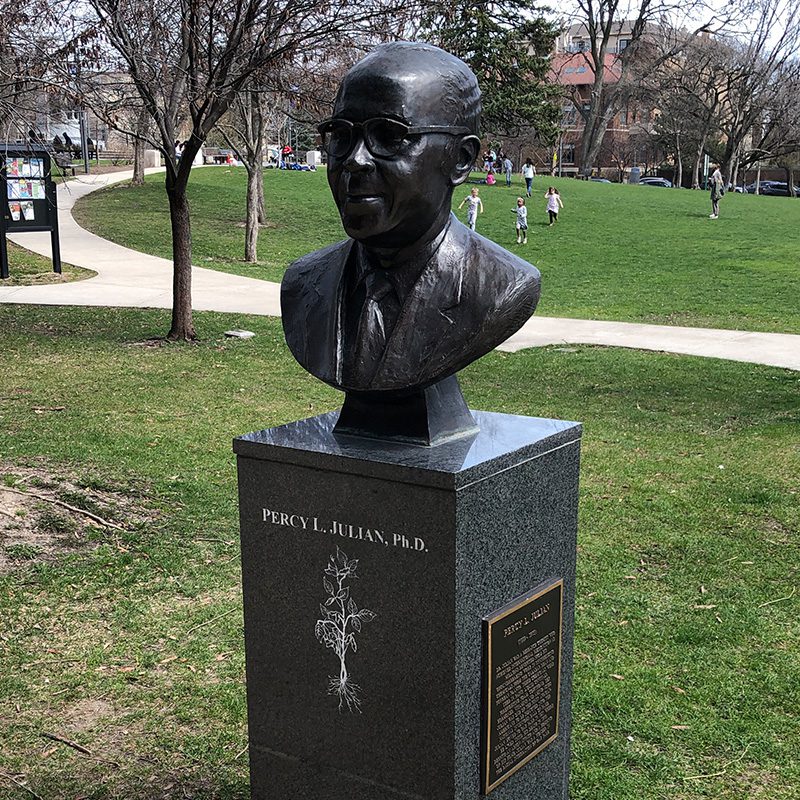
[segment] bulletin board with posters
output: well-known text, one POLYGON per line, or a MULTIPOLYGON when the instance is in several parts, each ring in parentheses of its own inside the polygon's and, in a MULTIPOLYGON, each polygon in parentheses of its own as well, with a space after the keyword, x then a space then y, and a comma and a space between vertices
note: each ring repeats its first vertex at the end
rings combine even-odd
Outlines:
POLYGON ((41 232, 50 232, 51 236, 53 266, 54 272, 61 273, 56 194, 56 186, 52 177, 50 155, 45 149, 32 146, 16 146, 0 144, 0 200, 2 211, 0 215, 0 278, 9 278, 6 233, 41 232))

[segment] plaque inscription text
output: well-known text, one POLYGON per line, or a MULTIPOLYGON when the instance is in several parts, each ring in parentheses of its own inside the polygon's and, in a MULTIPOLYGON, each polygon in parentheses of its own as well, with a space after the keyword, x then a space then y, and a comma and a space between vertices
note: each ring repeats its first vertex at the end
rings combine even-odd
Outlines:
POLYGON ((484 630, 483 710, 484 714, 482 781, 482 790, 485 795, 519 769, 555 739, 558 733, 558 703, 560 683, 560 662, 563 579, 548 583, 512 601, 483 620, 484 630))

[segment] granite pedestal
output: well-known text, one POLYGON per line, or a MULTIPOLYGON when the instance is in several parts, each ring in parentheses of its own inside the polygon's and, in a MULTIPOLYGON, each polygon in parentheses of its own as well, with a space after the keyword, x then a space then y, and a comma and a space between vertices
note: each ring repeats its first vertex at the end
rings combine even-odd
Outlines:
POLYGON ((474 411, 479 434, 430 449, 333 435, 335 412, 241 437, 233 442, 238 461, 246 647, 251 783, 253 800, 472 800, 481 797, 484 741, 482 619, 543 583, 563 580, 556 738, 490 793, 497 800, 563 800, 567 799, 580 428, 577 423, 474 411))

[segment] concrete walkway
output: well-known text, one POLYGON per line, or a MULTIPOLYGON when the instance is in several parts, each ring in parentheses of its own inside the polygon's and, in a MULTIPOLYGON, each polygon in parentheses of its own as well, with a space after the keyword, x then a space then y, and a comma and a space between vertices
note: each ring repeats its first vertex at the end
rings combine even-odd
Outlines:
MULTIPOLYGON (((58 187, 58 197, 62 258, 64 262, 94 270, 98 276, 88 280, 64 284, 26 287, 0 287, 0 302, 61 305, 171 308, 172 262, 117 245, 79 228, 70 211, 78 199, 104 186, 130 179, 132 171, 123 172, 82 177, 58 187)), ((800 370, 800 335, 665 326, 618 322, 592 321, 535 316, 498 349, 509 351, 552 344, 593 344, 718 358, 800 370)), ((197 310, 279 316, 279 285, 274 283, 193 267, 193 307, 197 310)), ((15 243, 40 254, 50 257, 49 233, 9 236, 15 243)), ((164 172, 155 168, 147 173, 164 172)))
POLYGON ((497 349, 513 352, 521 349, 552 344, 593 344, 717 358, 800 370, 800 335, 751 332, 733 330, 679 327, 620 322, 592 321, 574 319, 534 317, 524 327, 497 349))
MULTIPOLYGON (((96 271, 97 277, 71 283, 24 287, 0 287, 0 302, 55 305, 172 308, 172 261, 138 252, 107 241, 81 228, 72 217, 72 208, 79 199, 92 192, 111 184, 129 180, 132 176, 132 170, 115 173, 83 176, 58 186, 59 224, 62 262, 96 271)), ((279 285, 193 266, 193 307, 197 310, 208 310, 279 316, 279 285)), ((16 244, 50 258, 50 233, 26 233, 8 236, 16 244)), ((157 168, 145 171, 150 174, 165 171, 157 168)))

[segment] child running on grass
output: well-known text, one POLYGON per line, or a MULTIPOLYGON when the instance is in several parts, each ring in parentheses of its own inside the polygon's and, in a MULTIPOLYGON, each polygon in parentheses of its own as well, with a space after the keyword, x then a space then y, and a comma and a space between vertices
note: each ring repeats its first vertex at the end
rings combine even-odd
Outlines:
POLYGON ((481 199, 479 197, 479 190, 472 187, 470 195, 464 198, 458 208, 460 210, 468 202, 467 223, 470 229, 475 231, 476 227, 476 223, 478 212, 483 213, 483 207, 481 199))
POLYGON ((563 203, 556 187, 550 186, 545 196, 547 200, 547 209, 549 216, 549 226, 551 226, 558 221, 558 216, 559 208, 563 208, 563 203))
POLYGON ((513 211, 516 215, 516 223, 517 243, 527 244, 527 232, 528 228, 527 219, 527 210, 524 197, 517 197, 517 207, 513 211))

